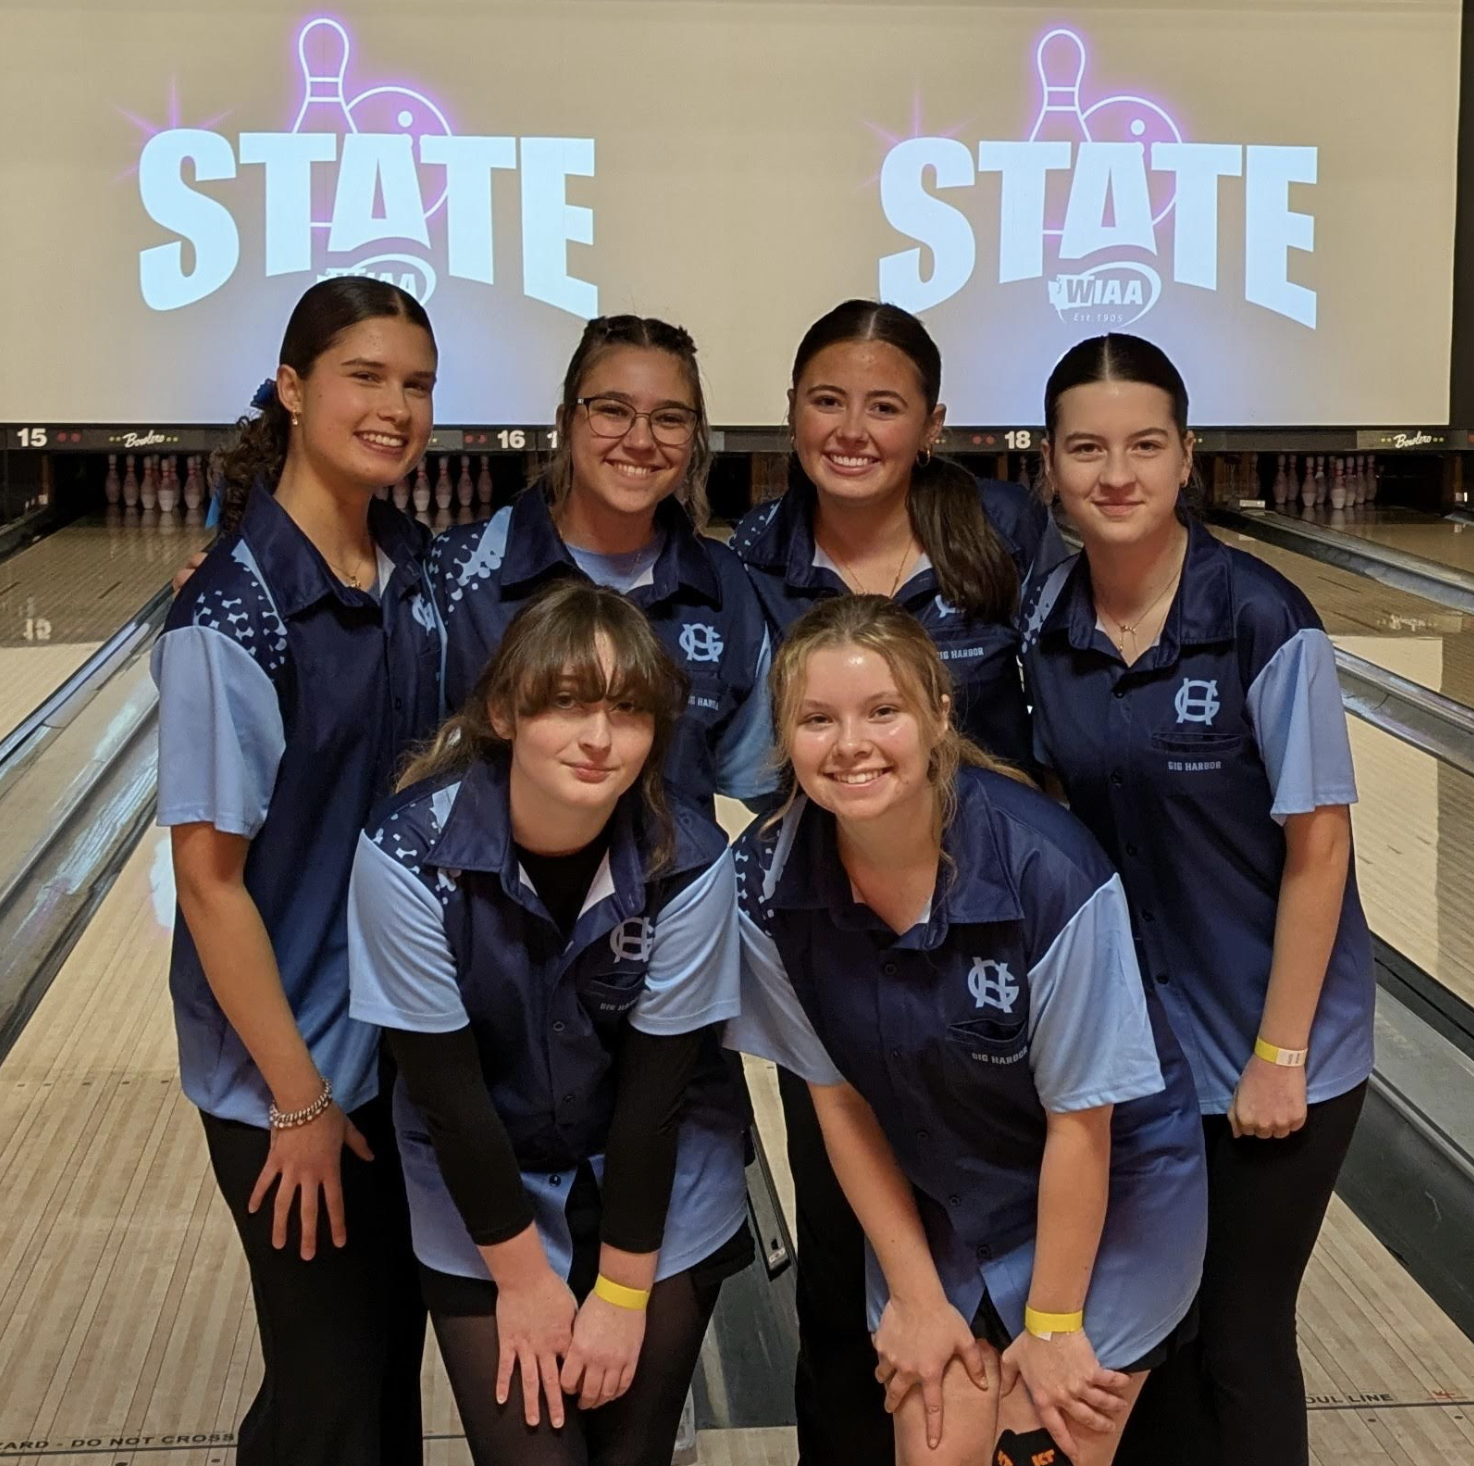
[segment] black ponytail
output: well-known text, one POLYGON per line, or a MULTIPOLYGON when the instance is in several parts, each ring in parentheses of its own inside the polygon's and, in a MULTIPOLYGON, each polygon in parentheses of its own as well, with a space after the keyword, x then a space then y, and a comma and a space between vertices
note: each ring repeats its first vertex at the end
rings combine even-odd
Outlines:
MULTIPOLYGON (((907 508, 916 537, 930 560, 943 598, 964 615, 988 621, 1008 621, 1015 615, 1019 591, 1018 567, 984 512, 973 476, 956 461, 934 454, 913 469, 907 508)), ((919 319, 897 306, 853 298, 842 303, 811 325, 797 349, 791 381, 796 391, 807 364, 823 349, 843 342, 877 340, 894 347, 908 358, 919 373, 928 414, 935 409, 941 394, 941 360, 939 350, 919 319)), ((809 482, 795 453, 790 459, 790 485, 809 482)))
MULTIPOLYGON (((343 276, 317 282, 302 295, 288 321, 278 360, 306 380, 319 357, 348 329, 366 320, 397 317, 423 329, 435 344, 433 331, 423 306, 405 291, 389 283, 365 277, 343 276)), ((251 405, 259 410, 239 418, 234 438, 211 454, 211 475, 219 485, 221 502, 220 529, 225 534, 239 527, 250 494, 257 488, 274 493, 285 463, 290 442, 291 416, 275 391, 264 384, 251 405)))

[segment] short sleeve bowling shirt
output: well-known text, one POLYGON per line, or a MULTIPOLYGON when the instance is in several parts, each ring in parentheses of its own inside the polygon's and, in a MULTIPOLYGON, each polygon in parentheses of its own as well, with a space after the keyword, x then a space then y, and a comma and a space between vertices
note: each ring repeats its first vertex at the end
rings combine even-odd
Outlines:
MULTIPOLYGON (((159 823, 168 826, 202 822, 251 841, 243 879, 269 934, 286 998, 319 1072, 330 1079, 342 1108, 351 1111, 377 1094, 377 1032, 348 1013, 347 892, 356 841, 371 807, 391 790, 397 763, 409 744, 432 733, 440 717, 441 632, 421 566, 428 536, 391 506, 374 500, 368 522, 378 548, 377 595, 339 583, 306 536, 268 493, 252 493, 239 531, 221 538, 175 602, 153 654, 153 674, 159 689, 159 823)), ((170 972, 184 1091, 210 1115, 265 1127, 270 1096, 263 1078, 213 996, 186 924, 177 919, 170 972)))
MULTIPOLYGON (((895 599, 919 621, 937 645, 954 682, 954 717, 962 731, 998 756, 1026 765, 1033 759, 1029 719, 1018 666, 1019 634, 1015 621, 985 622, 962 614, 942 598, 929 560, 924 556, 895 599)), ((819 599, 851 591, 839 570, 816 545, 813 534, 814 488, 805 482, 791 486, 780 499, 752 510, 738 524, 731 545, 747 568, 776 642, 781 641, 794 621, 819 599)), ((979 479, 977 489, 986 515, 1017 567, 1023 604, 1028 604, 1031 580, 1065 557, 1067 552, 1043 504, 1019 484, 979 479)))
MULTIPOLYGON (((574 1171, 585 1160, 602 1179, 603 1153, 615 1100, 615 1061, 624 1024, 653 1034, 686 1032, 722 1023, 739 1010, 739 982, 733 865, 723 833, 690 804, 674 800, 678 850, 672 866, 647 880, 653 835, 643 819, 638 789, 627 794, 616 811, 609 847, 570 937, 556 926, 518 862, 510 833, 506 759, 476 764, 462 776, 415 785, 377 812, 359 843, 349 905, 352 1013, 361 1022, 404 1031, 445 1032, 471 1027, 492 1101, 508 1132, 550 1261, 567 1275, 572 1249, 565 1211, 574 1171)), ((744 1107, 713 1037, 702 1056, 688 1098, 657 1276, 668 1277, 702 1260, 733 1234, 745 1218, 744 1107)), ((484 1279, 485 1267, 443 1180, 424 1121, 399 1087, 394 1098, 395 1123, 406 1178, 416 1255, 428 1266, 449 1274, 484 1279)))
MULTIPOLYGON (((727 1027, 727 1045, 772 1059, 815 1084, 851 1083, 871 1107, 916 1195, 941 1280, 953 1304, 970 1320, 986 1288, 1010 1330, 1019 1333, 1031 1281, 1047 1114, 1114 1105, 1108 1213, 1086 1305, 1085 1326, 1102 1364, 1117 1368, 1139 1359, 1185 1316, 1198 1287, 1206 1232, 1206 1181, 1201 1132, 1189 1072, 1165 1019, 1139 980, 1120 881, 1087 831, 1043 794, 995 774, 969 768, 960 774, 958 810, 943 838, 947 855, 930 910, 899 937, 854 896, 839 857, 834 817, 801 799, 769 835, 752 825, 735 845, 743 955, 742 1013, 727 1027)), ((871 1319, 877 1321, 884 1293, 871 1290, 871 1319)))
POLYGON ((766 681, 770 655, 768 630, 753 590, 736 558, 726 546, 697 533, 682 508, 669 498, 657 510, 658 551, 644 568, 626 576, 606 558, 573 551, 561 540, 541 489, 532 488, 483 524, 451 528, 435 539, 430 572, 447 633, 446 701, 453 710, 462 704, 519 608, 553 577, 573 575, 623 590, 645 611, 660 638, 691 683, 687 709, 677 725, 665 768, 670 782, 690 798, 709 806, 715 793, 755 800, 776 787, 766 681))
MULTIPOLYGON (((1099 627, 1083 554, 1062 564, 1047 578, 1026 630, 1025 669, 1033 701, 1037 757, 1059 775, 1073 808, 1121 869, 1144 973, 1162 1000, 1192 1066, 1203 1112, 1223 1114, 1253 1049, 1269 981, 1288 816, 1357 799, 1350 750, 1332 647, 1312 607, 1299 590, 1268 565, 1221 542, 1192 522, 1183 574, 1160 639, 1129 668, 1099 627)), ((1374 981, 1368 929, 1359 900, 1353 862, 1310 1040, 1307 1079, 1309 1101, 1327 1100, 1359 1084, 1371 1073, 1374 981)))

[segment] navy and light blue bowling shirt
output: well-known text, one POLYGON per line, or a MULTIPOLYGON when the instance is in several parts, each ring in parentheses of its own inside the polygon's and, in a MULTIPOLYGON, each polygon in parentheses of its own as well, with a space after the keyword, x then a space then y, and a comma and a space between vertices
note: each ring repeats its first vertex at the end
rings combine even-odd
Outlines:
MULTIPOLYGON (((1271 967, 1288 816, 1356 801, 1350 749, 1333 650, 1313 608, 1298 589, 1268 565, 1217 540, 1193 522, 1181 580, 1158 642, 1128 668, 1099 624, 1083 554, 1061 565, 1046 579, 1026 630, 1025 668, 1033 700, 1037 758, 1059 775, 1073 808, 1118 865, 1130 903, 1141 966, 1164 1004, 1191 1063, 1203 1112, 1225 1113, 1258 1033, 1271 967)), ((1369 934, 1358 896, 1353 860, 1342 901, 1339 925, 1309 1043, 1308 1099, 1317 1103, 1345 1092, 1369 1077, 1373 1062, 1374 979, 1369 934)))
POLYGON ((752 588, 735 556, 725 546, 696 533, 680 504, 669 498, 657 508, 655 544, 630 556, 601 556, 566 545, 554 525, 544 493, 534 486, 483 524, 451 528, 436 538, 430 573, 447 633, 446 702, 452 710, 460 708, 520 607, 553 576, 580 575, 628 594, 644 612, 691 684, 687 709, 677 724, 665 767, 669 784, 708 807, 715 792, 744 800, 760 798, 776 786, 766 679, 771 654, 767 627, 752 588))
MULTIPOLYGON (((937 645, 954 685, 953 719, 962 732, 998 756, 1026 765, 1033 759, 1029 719, 1018 663, 1020 636, 1014 621, 988 623, 965 615, 942 599, 929 558, 924 554, 894 598, 919 621, 937 645)), ((739 522, 731 543, 752 578, 775 641, 780 641, 794 621, 820 599, 851 592, 839 567, 816 545, 813 532, 815 489, 806 480, 789 488, 780 499, 752 510, 739 522)), ((1018 484, 979 479, 978 490, 986 516, 1016 564, 1021 589, 1068 554, 1043 503, 1018 484)))
MULTIPOLYGON (((426 1034, 472 1028, 492 1101, 507 1130, 549 1261, 566 1276, 573 1254, 565 1210, 576 1167, 586 1160, 602 1183, 603 1153, 615 1104, 616 1057, 623 1024, 651 1034, 679 1034, 721 1023, 738 1012, 740 987, 734 872, 725 837, 692 803, 672 799, 678 843, 673 864, 647 880, 653 835, 637 789, 626 794, 616 809, 609 847, 569 937, 554 923, 518 861, 510 830, 507 758, 502 756, 457 775, 415 784, 377 812, 359 843, 350 896, 351 1012, 362 1024, 426 1034)), ((713 1035, 689 1090, 658 1270, 663 1279, 696 1264, 732 1236, 745 1220, 744 1108, 713 1035)), ((410 1203, 415 1253, 426 1266, 453 1275, 485 1279, 486 1267, 442 1178, 426 1125, 399 1085, 393 1108, 410 1203)))
MULTIPOLYGON (((1114 1105, 1108 1211, 1085 1309, 1085 1328, 1103 1365, 1117 1369, 1135 1363, 1185 1316, 1197 1291, 1206 1236, 1206 1178, 1202 1136, 1189 1071, 1166 1021, 1139 978, 1121 881, 1080 823, 1040 793, 989 771, 964 769, 934 901, 913 927, 899 936, 856 897, 840 860, 834 817, 802 799, 768 835, 751 826, 736 844, 743 960, 743 1010, 726 1031, 729 1046, 772 1059, 815 1085, 850 1083, 869 1104, 914 1192, 948 1299, 970 1320, 986 1290, 1012 1333, 1020 1333, 1032 1275, 1047 1115, 1114 1105)), ((883 1283, 871 1268, 871 1322, 879 1321, 883 1283)))
MULTIPOLYGON (((251 841, 243 878, 270 937, 287 999, 319 1072, 332 1081, 338 1103, 351 1111, 377 1094, 377 1032, 349 1018, 346 901, 354 850, 368 812, 392 787, 396 763, 408 745, 432 732, 439 718, 442 636, 422 567, 429 536, 388 504, 371 502, 368 523, 378 549, 377 583, 373 593, 343 586, 296 524, 269 494, 257 491, 250 496, 240 530, 220 539, 174 603, 152 658, 160 700, 159 823, 168 826, 201 822, 251 841)), ((265 1127, 271 1098, 263 1078, 213 996, 185 922, 176 920, 170 975, 185 1092, 206 1113, 265 1127)))

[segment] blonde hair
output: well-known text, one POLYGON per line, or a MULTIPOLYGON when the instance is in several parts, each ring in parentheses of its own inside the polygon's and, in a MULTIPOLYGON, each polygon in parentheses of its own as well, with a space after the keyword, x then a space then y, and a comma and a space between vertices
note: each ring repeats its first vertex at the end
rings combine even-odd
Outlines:
POLYGON ((942 731, 929 756, 928 775, 936 790, 937 835, 946 829, 956 813, 958 772, 963 766, 987 769, 1032 787, 1033 782, 1023 771, 990 754, 957 730, 948 716, 953 683, 934 643, 918 621, 889 597, 869 594, 831 597, 817 603, 793 624, 775 656, 769 679, 775 731, 787 796, 765 823, 770 827, 783 820, 800 793, 788 754, 804 692, 809 658, 819 650, 852 645, 882 656, 896 679, 898 691, 922 720, 929 719, 942 731))
POLYGON ((566 369, 558 418, 557 446, 537 481, 547 496, 554 514, 561 510, 573 487, 572 426, 583 384, 594 367, 608 352, 625 347, 662 351, 676 359, 686 378, 697 418, 691 442, 691 455, 684 482, 674 493, 698 531, 706 529, 710 514, 706 485, 712 461, 709 423, 694 341, 684 329, 657 319, 626 314, 590 319, 566 369))
POLYGON ((397 789, 466 768, 511 746, 492 720, 512 723, 547 710, 561 691, 570 690, 581 702, 629 701, 654 719, 654 737, 639 780, 642 799, 658 833, 648 873, 657 873, 673 859, 675 836, 662 771, 675 724, 686 704, 689 684, 638 607, 617 591, 565 576, 538 593, 517 612, 460 710, 443 723, 431 739, 411 753, 398 780, 397 789), (599 652, 602 637, 612 652, 612 670, 606 675, 599 652))

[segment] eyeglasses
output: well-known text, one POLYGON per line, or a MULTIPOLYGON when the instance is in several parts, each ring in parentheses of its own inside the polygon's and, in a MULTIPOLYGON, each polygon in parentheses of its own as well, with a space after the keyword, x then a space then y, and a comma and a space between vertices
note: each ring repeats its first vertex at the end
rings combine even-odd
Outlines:
POLYGON ((629 403, 614 397, 596 396, 575 398, 576 405, 584 407, 591 431, 598 437, 609 439, 621 439, 631 430, 638 419, 645 418, 652 436, 658 442, 667 446, 683 446, 692 439, 699 418, 695 409, 674 405, 663 406, 647 413, 637 412, 629 403))

